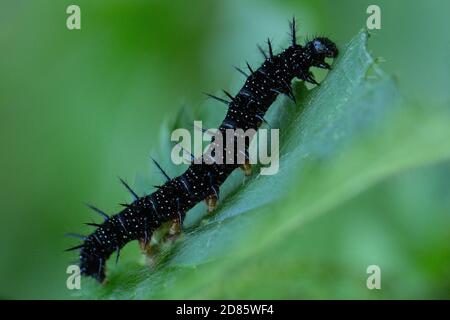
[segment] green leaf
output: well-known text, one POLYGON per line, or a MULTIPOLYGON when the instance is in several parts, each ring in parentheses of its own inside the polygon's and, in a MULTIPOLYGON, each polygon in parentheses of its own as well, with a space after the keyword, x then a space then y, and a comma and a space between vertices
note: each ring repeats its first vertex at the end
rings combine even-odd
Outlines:
MULTIPOLYGON (((337 244, 328 242, 319 235, 333 235, 332 239, 340 239, 343 235, 334 230, 336 225, 348 231, 346 226, 361 220, 357 214, 346 216, 342 212, 342 207, 349 206, 348 212, 362 211, 369 222, 373 217, 369 213, 384 190, 394 183, 392 177, 408 170, 445 161, 450 158, 450 129, 448 125, 449 110, 435 107, 433 112, 414 106, 407 105, 400 96, 392 78, 384 74, 367 51, 367 33, 361 32, 341 50, 341 54, 320 87, 309 90, 302 84, 297 84, 295 88, 298 104, 294 105, 286 99, 280 98, 271 109, 268 117, 272 127, 280 128, 280 171, 272 176, 254 175, 246 181, 237 170, 224 185, 224 198, 214 216, 204 217, 205 209, 201 203, 189 215, 184 235, 173 245, 163 247, 153 267, 145 266, 136 258, 136 249, 117 265, 108 262, 109 283, 103 286, 84 278, 80 297, 113 299, 196 298, 321 298, 372 297, 365 285, 367 254, 352 264, 335 251, 337 244)), ((170 158, 170 133, 172 129, 186 126, 193 119, 204 119, 210 127, 220 122, 221 113, 217 107, 210 107, 209 111, 185 109, 173 124, 163 127, 160 160, 170 158)), ((391 289, 379 297, 402 297, 402 293, 391 289)), ((389 264, 389 259, 380 253, 380 260, 389 264)), ((167 159, 163 165, 170 167, 167 159)))

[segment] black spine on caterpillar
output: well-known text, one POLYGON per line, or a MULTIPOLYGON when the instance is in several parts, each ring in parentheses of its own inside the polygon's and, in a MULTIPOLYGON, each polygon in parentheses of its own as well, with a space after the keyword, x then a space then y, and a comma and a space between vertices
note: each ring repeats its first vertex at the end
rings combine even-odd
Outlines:
MULTIPOLYGON (((80 270, 83 275, 91 276, 102 282, 105 278, 105 262, 115 251, 119 257, 120 250, 124 245, 133 240, 139 240, 147 243, 150 239, 153 232, 165 222, 178 219, 182 222, 187 211, 199 202, 212 195, 218 197, 219 188, 229 175, 237 168, 239 164, 228 164, 224 159, 223 164, 213 163, 191 164, 187 170, 180 176, 172 179, 165 174, 167 181, 152 194, 144 197, 139 197, 122 181, 135 198, 134 202, 125 206, 121 212, 111 217, 97 209, 93 208, 106 219, 102 224, 89 224, 97 227, 96 231, 83 238, 84 243, 68 250, 80 249, 80 270)), ((338 54, 338 50, 335 44, 325 37, 318 37, 302 45, 296 43, 295 19, 291 24, 291 45, 279 54, 274 56, 270 39, 268 43, 268 54, 261 50, 265 57, 265 62, 255 71, 247 63, 249 74, 239 69, 237 70, 247 76, 247 81, 235 97, 225 92, 230 101, 221 98, 213 97, 228 105, 228 111, 219 129, 224 137, 227 129, 257 130, 264 120, 264 115, 279 94, 284 94, 295 101, 295 97, 291 89, 291 82, 295 78, 318 85, 309 69, 313 66, 330 70, 330 65, 325 62, 325 58, 335 58, 338 54)), ((226 157, 226 146, 223 146, 223 157, 226 157)))

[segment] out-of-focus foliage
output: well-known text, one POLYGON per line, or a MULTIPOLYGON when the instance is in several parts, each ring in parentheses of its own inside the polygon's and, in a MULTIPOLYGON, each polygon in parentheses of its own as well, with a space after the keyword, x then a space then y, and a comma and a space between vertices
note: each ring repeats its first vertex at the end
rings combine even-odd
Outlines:
MULTIPOLYGON (((150 149, 159 161, 168 161, 170 145, 164 120, 172 119, 182 107, 185 113, 172 126, 190 126, 192 119, 205 119, 205 124, 215 127, 225 111, 216 106, 197 110, 204 102, 201 91, 215 92, 223 87, 233 92, 242 84, 242 77, 232 70, 232 65, 259 64, 262 60, 254 46, 271 36, 277 50, 287 44, 287 20, 294 14, 299 22, 299 36, 325 33, 342 47, 365 24, 367 7, 373 1, 334 0, 281 1, 275 0, 159 1, 80 0, 76 1, 18 0, 0 2, 0 170, 1 174, 0 257, 0 298, 67 298, 75 295, 66 288, 66 266, 76 258, 63 252, 72 242, 62 237, 65 232, 87 231, 80 224, 94 219, 82 203, 91 201, 112 214, 120 209, 116 204, 127 200, 127 195, 117 182, 116 174, 135 184, 141 193, 152 191, 147 187, 158 179, 148 161, 150 149), (82 31, 68 31, 65 25, 66 7, 78 3, 82 12, 82 31)), ((186 238, 174 248, 176 258, 183 248, 186 258, 196 247, 189 247, 191 233, 201 235, 202 228, 232 224, 261 221, 261 228, 268 217, 303 217, 314 204, 328 207, 314 210, 327 213, 306 224, 294 222, 284 238, 281 233, 230 237, 216 245, 213 235, 202 247, 215 249, 221 256, 228 249, 233 256, 203 263, 197 269, 186 263, 186 282, 191 288, 163 277, 140 266, 137 246, 127 246, 120 265, 110 265, 112 287, 100 289, 83 280, 84 296, 95 297, 167 296, 228 297, 274 296, 305 297, 448 297, 448 241, 445 237, 448 213, 448 165, 431 165, 439 159, 445 131, 441 126, 449 116, 437 106, 448 103, 450 47, 447 18, 450 2, 437 0, 421 1, 377 1, 382 10, 382 29, 374 33, 369 45, 375 57, 382 56, 386 61, 381 67, 395 79, 404 103, 395 116, 388 112, 399 98, 391 79, 384 76, 352 91, 352 102, 364 101, 362 110, 343 102, 346 92, 335 87, 334 99, 353 111, 348 115, 339 107, 330 119, 343 119, 337 127, 328 127, 328 118, 315 115, 321 108, 306 108, 323 91, 297 88, 304 110, 282 102, 274 108, 271 121, 276 125, 290 113, 295 121, 284 135, 285 155, 297 150, 299 158, 285 156, 279 177, 253 178, 236 195, 232 192, 243 179, 235 175, 226 188, 229 195, 218 215, 205 222, 206 226, 187 230, 186 238), (369 262, 383 266, 383 291, 368 291, 364 286, 365 274, 361 271, 369 262), (366 177, 349 186, 338 185, 341 176, 316 180, 331 186, 314 185, 315 174, 347 174, 353 167, 355 172, 367 168, 366 177), (276 187, 275 181, 291 181, 292 185, 282 185, 293 196, 283 201, 276 192, 264 206, 257 194, 269 186, 276 187), (157 293, 153 291, 159 284, 149 279, 166 280, 167 288, 157 293), (240 252, 254 247, 249 244, 260 244, 260 251, 240 252), (282 179, 286 169, 296 180, 282 179), (119 292, 129 286, 140 290, 119 292), (342 167, 331 165, 340 159, 342 167), (208 263, 208 277, 202 271, 208 263), (427 168, 414 169, 420 163, 427 168)), ((203 210, 200 206, 190 216, 190 225, 195 227, 203 210)), ((166 162, 165 166, 172 175, 181 170, 166 162)), ((326 83, 339 76, 337 70, 326 78, 326 83)), ((167 263, 176 261, 168 255, 167 263)))

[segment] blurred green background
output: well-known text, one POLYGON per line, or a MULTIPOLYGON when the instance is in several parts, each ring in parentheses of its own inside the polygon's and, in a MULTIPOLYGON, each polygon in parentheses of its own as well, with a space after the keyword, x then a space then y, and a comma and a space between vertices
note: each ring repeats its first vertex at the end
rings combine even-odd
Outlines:
MULTIPOLYGON (((149 154, 160 142, 160 124, 173 117, 182 106, 195 106, 205 103, 201 92, 236 88, 243 80, 231 66, 242 66, 247 59, 254 65, 261 60, 255 46, 270 36, 278 50, 287 40, 287 20, 294 15, 298 18, 300 35, 325 34, 339 44, 344 44, 365 26, 367 5, 378 4, 382 10, 382 29, 374 33, 369 46, 375 57, 384 57, 383 69, 395 77, 401 94, 409 102, 430 107, 448 103, 450 79, 450 43, 448 15, 450 2, 444 0, 414 1, 276 1, 189 1, 100 0, 96 1, 6 0, 0 3, 0 119, 1 163, 0 298, 69 298, 70 294, 65 285, 67 264, 75 257, 62 252, 71 243, 63 238, 64 233, 73 231, 92 218, 82 202, 93 202, 108 212, 118 211, 117 203, 128 200, 128 196, 117 182, 117 174, 133 182, 139 173, 150 171, 149 154), (82 30, 69 31, 66 27, 66 9, 69 4, 79 4, 82 15, 82 30)), ((314 221, 313 233, 344 229, 350 232, 348 220, 352 212, 361 213, 354 227, 379 251, 393 243, 401 247, 402 233, 409 234, 428 221, 434 221, 422 236, 438 252, 439 262, 430 250, 404 253, 414 257, 406 261, 419 266, 412 271, 417 298, 450 297, 448 228, 450 177, 449 166, 444 164, 436 168, 421 169, 371 190, 334 215, 330 214, 314 221), (379 205, 384 205, 386 218, 372 224, 369 212, 379 205), (424 279, 440 283, 430 292, 424 279), (387 224, 382 236, 376 233, 377 226, 387 224), (417 210, 414 220, 407 217, 410 210, 417 210), (440 227, 439 236, 433 239, 435 225, 440 227)), ((357 292, 345 293, 345 287, 330 281, 330 292, 314 292, 313 297, 371 297, 357 292)), ((291 297, 302 297, 303 287, 293 288, 286 284, 291 297)), ((318 259, 316 272, 323 272, 326 279, 333 278, 318 259)), ((341 246, 355 245, 352 238, 341 237, 341 246)), ((401 265, 407 260, 397 256, 390 261, 401 265)))

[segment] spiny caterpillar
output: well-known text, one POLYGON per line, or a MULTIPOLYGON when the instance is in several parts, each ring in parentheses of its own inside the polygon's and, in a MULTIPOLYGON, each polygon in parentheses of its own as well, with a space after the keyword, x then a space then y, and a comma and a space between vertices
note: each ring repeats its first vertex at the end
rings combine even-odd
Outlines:
MULTIPOLYGON (((166 178, 166 182, 150 195, 139 197, 124 180, 120 181, 135 199, 131 204, 124 204, 124 209, 116 215, 110 216, 93 206, 88 206, 104 218, 104 222, 100 224, 92 223, 87 224, 97 228, 93 233, 87 236, 79 236, 84 242, 66 251, 80 250, 80 270, 83 275, 94 277, 100 282, 105 281, 105 261, 116 251, 118 260, 121 248, 132 240, 138 240, 144 251, 149 252, 150 240, 153 232, 166 222, 172 222, 171 230, 179 232, 187 211, 205 199, 209 212, 213 210, 219 197, 219 188, 231 173, 240 166, 246 174, 250 174, 250 164, 229 164, 224 161, 217 163, 193 162, 184 173, 175 178, 170 178, 155 160, 156 165, 166 178)), ((295 97, 290 85, 294 78, 318 85, 309 69, 313 67, 332 69, 324 58, 335 58, 339 54, 335 43, 324 37, 316 37, 303 45, 297 44, 295 19, 290 23, 291 37, 291 45, 279 54, 274 56, 270 40, 267 41, 268 53, 259 47, 265 58, 264 63, 254 71, 247 62, 249 73, 237 68, 247 79, 244 85, 235 97, 225 91, 229 100, 211 95, 209 96, 226 104, 228 108, 225 118, 218 129, 223 135, 227 129, 257 129, 264 121, 264 115, 279 94, 285 94, 295 102, 295 97)), ((221 146, 223 157, 227 155, 226 146, 221 146)), ((243 152, 247 153, 247 143, 243 152)), ((233 149, 235 157, 238 150, 233 149)))

